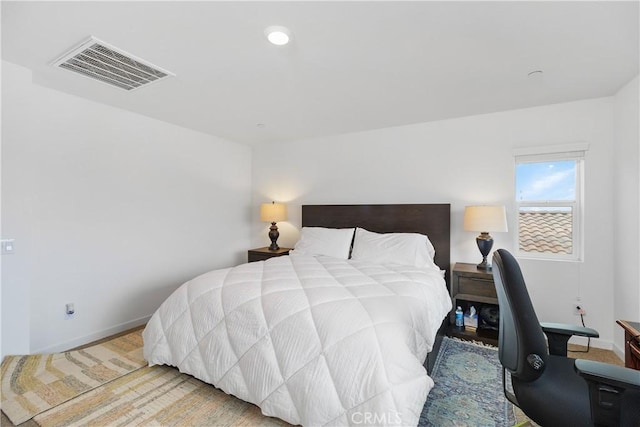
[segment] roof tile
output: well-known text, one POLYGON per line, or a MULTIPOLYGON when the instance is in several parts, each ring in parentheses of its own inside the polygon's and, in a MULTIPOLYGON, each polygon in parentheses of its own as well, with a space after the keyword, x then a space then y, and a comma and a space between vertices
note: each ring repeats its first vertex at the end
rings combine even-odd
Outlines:
POLYGON ((569 254, 573 253, 572 230, 572 216, 571 212, 546 211, 521 211, 519 214, 519 241, 520 250, 526 252, 569 254))

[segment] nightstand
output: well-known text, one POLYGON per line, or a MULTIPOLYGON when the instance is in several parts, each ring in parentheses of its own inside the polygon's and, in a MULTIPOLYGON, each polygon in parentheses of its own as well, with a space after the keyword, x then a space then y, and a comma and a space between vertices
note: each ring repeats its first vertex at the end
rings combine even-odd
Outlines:
POLYGON ((248 251, 248 262, 253 262, 266 260, 273 257, 280 257, 278 256, 288 255, 291 248, 280 248, 274 251, 270 250, 269 247, 261 247, 263 248, 252 249, 248 251))
POLYGON ((497 327, 482 321, 481 314, 482 309, 487 314, 496 314, 498 310, 498 303, 496 290, 491 270, 478 269, 476 264, 462 263, 456 263, 452 273, 451 296, 453 303, 453 308, 450 314, 450 320, 449 335, 468 340, 474 340, 497 346, 498 342, 498 334, 497 327), (478 313, 478 328, 474 331, 469 331, 455 326, 455 310, 459 305, 465 313, 471 306, 475 307, 478 313))

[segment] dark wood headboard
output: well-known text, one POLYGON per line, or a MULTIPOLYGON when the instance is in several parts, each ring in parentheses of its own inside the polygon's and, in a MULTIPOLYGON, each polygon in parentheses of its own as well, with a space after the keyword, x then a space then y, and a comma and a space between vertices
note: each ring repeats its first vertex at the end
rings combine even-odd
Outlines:
POLYGON ((373 232, 386 233, 390 232, 419 233, 427 235, 432 243, 436 251, 435 262, 445 273, 446 285, 450 289, 450 204, 398 204, 394 205, 302 205, 302 226, 309 227, 319 227, 342 228, 361 227, 373 232))

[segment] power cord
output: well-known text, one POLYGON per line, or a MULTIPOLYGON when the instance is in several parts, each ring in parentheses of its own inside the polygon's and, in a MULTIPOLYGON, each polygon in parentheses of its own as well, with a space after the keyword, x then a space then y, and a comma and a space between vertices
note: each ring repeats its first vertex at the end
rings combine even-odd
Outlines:
MULTIPOLYGON (((576 306, 580 316, 582 325, 584 327, 586 327, 584 320, 584 316, 585 312, 580 306, 576 306)), ((574 353, 585 353, 589 352, 590 348, 590 337, 587 337, 588 341, 587 348, 585 351, 579 350, 568 350, 574 353)))

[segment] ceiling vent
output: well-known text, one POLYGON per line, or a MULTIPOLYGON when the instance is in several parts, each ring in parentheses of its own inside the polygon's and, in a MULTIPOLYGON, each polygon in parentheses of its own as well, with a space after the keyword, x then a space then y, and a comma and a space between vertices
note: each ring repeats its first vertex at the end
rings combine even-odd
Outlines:
POLYGON ((54 66, 72 71, 122 89, 131 91, 174 75, 170 72, 101 41, 91 36, 87 41, 66 53, 60 58, 53 62, 54 66))

